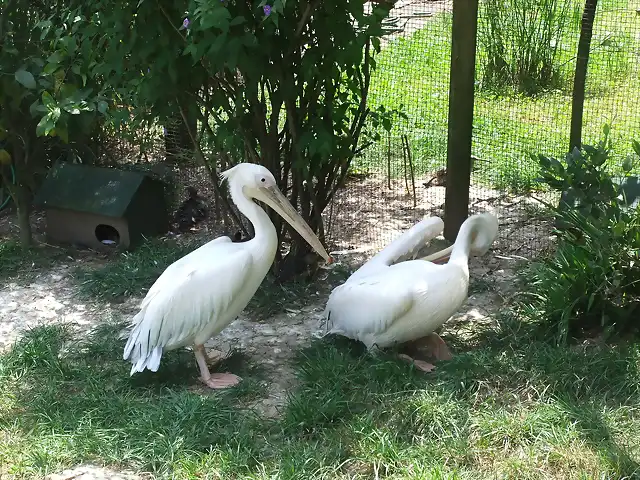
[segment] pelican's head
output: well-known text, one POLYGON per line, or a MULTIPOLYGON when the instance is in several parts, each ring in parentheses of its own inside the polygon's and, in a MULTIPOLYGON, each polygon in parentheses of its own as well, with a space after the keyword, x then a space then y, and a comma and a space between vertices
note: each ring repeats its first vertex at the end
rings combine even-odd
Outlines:
MULTIPOLYGON (((473 215, 466 219, 461 226, 456 241, 457 243, 460 238, 468 235, 470 242, 470 253, 477 256, 484 255, 489 249, 493 243, 497 235, 499 226, 497 217, 491 213, 486 212, 479 214, 473 215)), ((453 245, 447 248, 423 258, 423 260, 429 261, 433 263, 441 264, 448 261, 453 250, 453 245)))
POLYGON ((497 235, 499 226, 497 217, 491 213, 485 212, 485 213, 474 215, 468 218, 463 224, 463 226, 468 223, 471 234, 471 252, 475 255, 484 255, 489 249, 493 243, 497 235))
POLYGON ((320 241, 308 225, 278 188, 277 183, 272 173, 265 166, 249 163, 241 163, 223 172, 221 176, 229 182, 231 190, 240 189, 247 197, 261 201, 269 206, 292 226, 326 262, 331 264, 332 260, 320 241))

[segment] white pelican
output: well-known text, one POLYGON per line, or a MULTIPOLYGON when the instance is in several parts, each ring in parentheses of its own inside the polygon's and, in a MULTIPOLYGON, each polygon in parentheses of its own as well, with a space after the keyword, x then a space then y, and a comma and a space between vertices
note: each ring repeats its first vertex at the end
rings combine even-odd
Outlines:
POLYGON ((191 345, 200 371, 201 380, 211 388, 225 388, 236 384, 242 379, 230 373, 210 373, 205 356, 204 343, 231 323, 247 305, 261 283, 273 262, 278 245, 276 230, 265 211, 252 200, 260 200, 280 214, 329 264, 332 260, 319 240, 277 187, 274 177, 265 167, 244 162, 222 173, 222 179, 228 181, 231 198, 238 208, 254 225, 255 237, 247 242, 234 242, 228 237, 219 237, 209 242, 170 265, 154 283, 141 304, 140 311, 135 315, 122 358, 132 363, 131 375, 146 368, 154 372, 158 370, 163 352, 191 345))
MULTIPOLYGON (((386 247, 355 272, 345 283, 335 288, 330 295, 324 314, 327 324, 327 334, 338 334, 364 343, 369 350, 403 344, 428 346, 437 359, 449 359, 451 355, 445 343, 434 331, 441 326, 457 311, 467 298, 469 279, 468 259, 470 252, 479 255, 486 253, 495 239, 498 229, 498 219, 488 212, 470 217, 463 223, 453 246, 422 259, 402 261, 416 257, 419 250, 442 231, 444 224, 439 217, 427 218, 417 224, 386 247), (435 263, 448 258, 448 262, 442 266, 435 263)), ((436 368, 431 364, 404 354, 400 357, 413 363, 416 367, 426 372, 436 368)))

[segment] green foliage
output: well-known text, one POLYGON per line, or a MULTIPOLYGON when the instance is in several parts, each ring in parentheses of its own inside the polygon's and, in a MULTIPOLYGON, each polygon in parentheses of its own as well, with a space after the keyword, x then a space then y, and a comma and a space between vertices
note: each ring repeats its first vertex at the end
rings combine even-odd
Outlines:
POLYGON ((519 92, 530 95, 559 86, 562 82, 558 53, 564 39, 566 30, 580 18, 577 3, 573 0, 538 0, 534 2, 527 0, 488 0, 482 4, 484 8, 480 28, 480 42, 484 50, 482 83, 484 88, 492 90, 502 91, 506 88, 514 88, 519 92))
POLYGON ((74 10, 62 2, 46 2, 34 3, 27 0, 6 0, 0 6, 0 138, 2 145, 4 173, 1 180, 17 206, 20 217, 21 237, 24 246, 32 242, 29 225, 30 193, 37 188, 38 176, 42 176, 60 153, 60 145, 68 145, 80 136, 90 131, 96 119, 107 111, 107 103, 96 87, 92 69, 97 53, 89 42, 77 35, 84 20, 80 9, 74 10), (16 183, 7 181, 6 166, 9 162, 15 166, 16 183))
MULTIPOLYGON (((543 182, 556 191, 564 193, 559 205, 554 209, 558 217, 556 234, 558 238, 557 250, 551 258, 534 264, 529 271, 537 292, 527 311, 540 316, 552 327, 559 342, 565 342, 569 338, 597 333, 618 334, 638 331, 640 308, 640 208, 628 206, 640 193, 637 182, 617 182, 607 171, 607 161, 611 147, 608 137, 610 128, 605 127, 604 138, 595 146, 584 145, 581 151, 576 149, 562 161, 538 155, 543 182)), ((622 168, 631 171, 634 162, 629 159, 622 168)), ((633 148, 640 157, 640 143, 633 141, 633 148)))
MULTIPOLYGON (((361 0, 303 3, 278 0, 269 5, 264 2, 231 2, 216 0, 173 1, 160 3, 146 0, 124 4, 111 0, 101 0, 86 7, 91 11, 81 36, 91 37, 94 49, 102 52, 99 75, 119 94, 123 104, 133 106, 136 121, 150 122, 170 118, 197 118, 200 122, 200 135, 206 138, 212 153, 230 152, 232 164, 242 159, 263 164, 274 173, 282 189, 290 191, 292 202, 317 232, 323 230, 320 215, 345 177, 353 158, 364 146, 380 137, 378 129, 389 130, 397 111, 383 107, 369 110, 367 103, 371 73, 375 66, 374 53, 380 49, 380 38, 384 32, 382 24, 392 5, 378 2, 368 14, 361 0)), ((131 120, 131 110, 121 109, 113 112, 115 123, 125 124, 131 120)))
POLYGON ((10 137, 30 132, 15 131, 16 126, 29 126, 36 122, 35 135, 40 136, 56 136, 65 142, 69 142, 69 121, 72 116, 84 113, 106 114, 108 104, 89 80, 91 76, 90 65, 95 62, 96 54, 87 40, 78 35, 84 20, 80 11, 63 9, 54 2, 47 5, 37 5, 24 1, 9 1, 4 4, 1 29, 3 49, 0 59, 0 102, 1 108, 0 129, 10 137))

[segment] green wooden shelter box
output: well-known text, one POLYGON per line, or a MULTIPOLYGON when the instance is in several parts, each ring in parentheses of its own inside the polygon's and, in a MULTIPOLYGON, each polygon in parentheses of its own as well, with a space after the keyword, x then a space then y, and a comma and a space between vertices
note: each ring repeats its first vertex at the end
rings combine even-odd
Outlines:
POLYGON ((78 245, 100 250, 117 248, 128 249, 134 248, 146 238, 167 232, 169 223, 168 210, 163 183, 140 172, 128 171, 61 162, 52 168, 42 185, 35 199, 35 204, 45 211, 47 237, 54 242, 78 245))

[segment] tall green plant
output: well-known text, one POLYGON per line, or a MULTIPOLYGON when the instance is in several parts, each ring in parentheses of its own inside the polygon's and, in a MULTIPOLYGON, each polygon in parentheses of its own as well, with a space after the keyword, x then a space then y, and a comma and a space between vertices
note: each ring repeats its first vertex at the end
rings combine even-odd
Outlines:
POLYGON ((482 4, 479 41, 484 53, 482 61, 482 82, 483 88, 500 91, 511 88, 527 95, 532 95, 544 90, 558 86, 562 80, 560 66, 558 62, 558 51, 570 27, 575 26, 579 15, 574 0, 485 0, 482 4))
MULTIPOLYGON (((563 162, 542 155, 538 156, 543 182, 554 190, 564 193, 559 207, 553 208, 560 221, 555 233, 558 239, 557 251, 549 258, 534 264, 528 271, 528 284, 533 283, 535 294, 529 293, 528 313, 540 318, 551 327, 560 343, 566 342, 568 338, 597 333, 620 333, 640 330, 640 207, 630 206, 640 194, 636 177, 633 182, 618 182, 607 172, 607 161, 611 147, 606 127, 604 139, 595 146, 584 145, 582 151, 575 149, 563 162)), ((639 158, 632 161, 630 156, 623 166, 625 172, 630 172, 639 158)), ((635 141, 631 143, 636 154, 640 158, 640 144, 635 141)))

